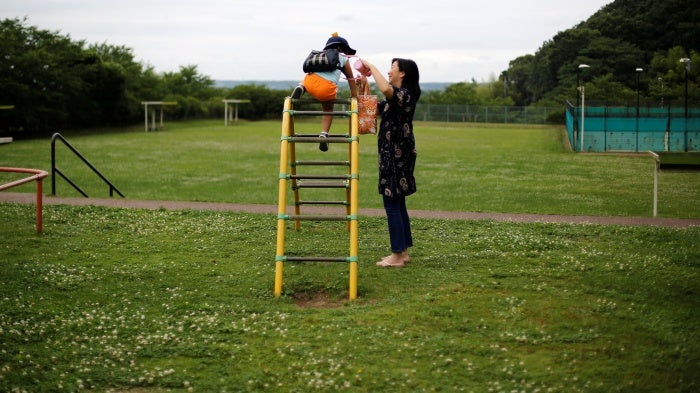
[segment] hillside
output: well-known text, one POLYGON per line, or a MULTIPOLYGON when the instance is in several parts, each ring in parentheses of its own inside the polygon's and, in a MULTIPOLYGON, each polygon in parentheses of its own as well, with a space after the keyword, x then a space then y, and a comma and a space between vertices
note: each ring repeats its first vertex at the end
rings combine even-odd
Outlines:
MULTIPOLYGON (((543 43, 536 53, 519 57, 511 61, 508 69, 501 74, 501 80, 508 84, 509 94, 518 105, 527 105, 543 101, 560 101, 574 97, 579 76, 589 82, 597 80, 601 85, 599 98, 612 101, 623 102, 633 97, 638 86, 643 97, 659 100, 664 95, 672 100, 679 100, 683 94, 684 75, 683 64, 679 64, 679 58, 691 58, 696 65, 699 61, 700 39, 700 3, 696 0, 617 0, 601 9, 584 22, 558 33, 550 40, 543 43), (590 66, 584 74, 579 74, 578 64, 586 64, 590 66), (643 69, 643 76, 635 74, 638 67, 643 69), (664 87, 654 82, 662 79, 664 87)), ((697 106, 698 98, 697 79, 698 67, 693 67, 689 72, 689 97, 697 106)))

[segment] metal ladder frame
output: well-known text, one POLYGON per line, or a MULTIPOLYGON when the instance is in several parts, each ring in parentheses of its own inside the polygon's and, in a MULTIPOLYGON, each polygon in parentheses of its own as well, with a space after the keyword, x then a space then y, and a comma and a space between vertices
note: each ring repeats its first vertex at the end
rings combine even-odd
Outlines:
POLYGON ((274 294, 278 298, 282 292, 284 262, 301 262, 305 261, 322 262, 349 262, 349 300, 357 299, 358 263, 358 196, 359 174, 359 129, 357 101, 354 97, 348 100, 336 100, 336 103, 350 103, 350 110, 333 112, 311 111, 294 111, 293 106, 294 100, 290 97, 285 98, 282 122, 278 193, 277 230, 274 294), (349 254, 346 258, 309 256, 305 257, 290 257, 285 254, 285 234, 287 220, 295 220, 295 229, 300 230, 300 222, 304 220, 317 221, 335 221, 346 220, 349 233, 349 254), (294 129, 294 116, 320 116, 329 114, 335 116, 349 116, 349 136, 330 135, 323 140, 317 135, 296 135, 294 129), (296 143, 349 143, 349 160, 341 163, 330 161, 296 161, 296 143), (346 187, 346 198, 345 202, 321 201, 299 201, 299 188, 335 188, 346 187), (297 175, 297 167, 303 165, 345 165, 349 167, 348 176, 328 175, 297 175), (320 215, 301 215, 300 207, 304 204, 342 204, 346 206, 346 214, 342 216, 320 215), (289 182, 294 192, 294 215, 287 214, 287 192, 289 182))

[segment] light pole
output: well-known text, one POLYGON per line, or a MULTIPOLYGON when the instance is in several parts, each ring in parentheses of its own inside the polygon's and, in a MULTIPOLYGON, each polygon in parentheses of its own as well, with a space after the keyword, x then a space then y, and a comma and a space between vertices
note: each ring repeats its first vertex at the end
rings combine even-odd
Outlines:
POLYGON ((688 72, 691 66, 691 58, 680 58, 680 62, 685 64, 685 122, 685 151, 688 151, 688 72))
MULTIPOLYGON (((585 128, 584 124, 585 118, 585 87, 583 84, 577 87, 581 93, 581 121, 580 140, 580 144, 579 151, 583 151, 584 147, 584 134, 585 128)), ((577 81, 577 85, 579 84, 578 80, 578 76, 582 70, 586 68, 590 68, 590 66, 586 64, 581 64, 578 66, 577 81)))
POLYGON ((637 117, 639 117, 640 100, 639 85, 640 74, 643 72, 643 68, 642 68, 637 67, 635 71, 636 71, 636 85, 637 105, 636 107, 637 117))
POLYGON ((635 150, 639 152, 639 116, 640 104, 639 83, 640 75, 644 69, 639 67, 635 69, 636 75, 636 91, 637 95, 636 112, 636 145, 635 150))
MULTIPOLYGON (((664 151, 668 151, 669 142, 670 136, 670 127, 666 127, 664 134, 664 151)), ((661 100, 661 104, 660 106, 663 111, 664 107, 664 87, 663 78, 659 77, 657 78, 660 84, 661 100)), ((670 107, 669 105, 668 111, 668 115, 670 118, 670 107)))
POLYGON ((691 59, 689 58, 681 58, 680 61, 681 63, 685 63, 685 117, 687 120, 688 114, 688 71, 690 70, 691 64, 691 59))

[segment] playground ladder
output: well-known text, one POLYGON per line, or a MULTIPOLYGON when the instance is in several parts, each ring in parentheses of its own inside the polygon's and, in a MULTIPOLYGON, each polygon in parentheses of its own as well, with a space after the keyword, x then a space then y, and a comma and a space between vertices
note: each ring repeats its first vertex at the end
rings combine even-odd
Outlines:
POLYGON ((280 155, 275 273, 274 296, 279 297, 282 291, 284 262, 349 262, 349 300, 355 300, 357 295, 358 257, 358 214, 359 150, 357 100, 353 98, 346 100, 336 100, 335 103, 350 104, 350 110, 329 112, 293 110, 293 104, 311 100, 294 99, 287 97, 284 103, 280 155), (295 221, 295 229, 300 230, 300 221, 346 221, 349 234, 349 252, 347 257, 312 256, 289 256, 285 254, 285 233, 286 225, 289 220, 295 221), (322 139, 318 134, 307 135, 295 133, 294 118, 298 116, 319 116, 329 115, 349 118, 349 132, 344 135, 331 134, 322 139), (296 143, 312 143, 316 144, 323 142, 331 144, 348 143, 348 161, 299 161, 296 157, 296 143), (345 189, 345 201, 327 201, 299 200, 300 189, 307 189, 334 188, 345 189), (297 173, 297 169, 306 166, 348 166, 348 173, 341 175, 308 175, 297 173), (345 214, 339 215, 320 214, 310 215, 301 214, 301 205, 345 205, 345 214), (294 199, 294 215, 287 214, 287 189, 292 188, 294 199))

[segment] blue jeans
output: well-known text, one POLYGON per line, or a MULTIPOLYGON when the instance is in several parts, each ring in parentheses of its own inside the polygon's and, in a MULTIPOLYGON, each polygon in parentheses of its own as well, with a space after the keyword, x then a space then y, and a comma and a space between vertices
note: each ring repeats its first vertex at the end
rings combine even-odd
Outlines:
POLYGON ((410 222, 405 201, 405 197, 391 197, 383 196, 383 202, 387 217, 392 252, 402 252, 413 246, 410 222))

